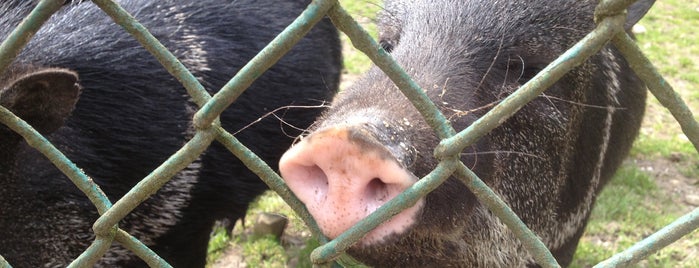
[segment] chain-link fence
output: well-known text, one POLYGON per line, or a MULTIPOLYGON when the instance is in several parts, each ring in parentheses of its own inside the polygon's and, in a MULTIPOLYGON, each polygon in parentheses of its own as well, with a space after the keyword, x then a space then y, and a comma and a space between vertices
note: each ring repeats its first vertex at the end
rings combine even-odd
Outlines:
MULTIPOLYGON (((101 216, 92 226, 97 239, 69 266, 74 267, 89 267, 98 261, 115 241, 132 251, 152 267, 170 267, 167 263, 141 242, 118 227, 117 223, 166 183, 175 174, 189 165, 215 140, 221 143, 284 199, 304 220, 315 234, 322 238, 323 245, 312 253, 313 262, 322 265, 336 260, 351 265, 352 259, 341 254, 364 235, 399 211, 408 208, 451 176, 456 176, 495 214, 516 234, 538 263, 544 267, 557 267, 558 263, 540 240, 485 183, 457 158, 461 152, 541 93, 567 72, 594 54, 610 41, 614 44, 660 102, 670 110, 695 148, 699 148, 699 126, 682 100, 642 54, 631 38, 624 31, 625 9, 633 0, 602 1, 596 11, 597 28, 520 88, 467 128, 457 133, 445 117, 420 88, 362 28, 347 13, 336 0, 314 0, 303 13, 244 67, 215 96, 210 96, 192 74, 134 18, 113 1, 92 0, 103 10, 132 35, 185 87, 195 103, 201 107, 192 120, 197 132, 184 146, 116 202, 112 204, 96 184, 32 127, 0 105, 0 121, 19 134, 31 145, 53 162, 94 204, 101 216), (217 118, 257 77, 275 63, 321 19, 328 15, 336 27, 349 36, 355 46, 380 67, 411 101, 442 140, 435 150, 435 156, 442 161, 430 174, 332 241, 325 239, 303 204, 293 195, 278 174, 219 124, 217 118)), ((636 262, 698 228, 699 224, 699 209, 696 209, 628 249, 599 264, 599 267, 628 265, 636 262)), ((4 71, 49 17, 63 6, 63 1, 42 0, 20 25, 0 45, 0 72, 4 71)), ((9 267, 8 263, 0 256, 0 267, 9 267)))

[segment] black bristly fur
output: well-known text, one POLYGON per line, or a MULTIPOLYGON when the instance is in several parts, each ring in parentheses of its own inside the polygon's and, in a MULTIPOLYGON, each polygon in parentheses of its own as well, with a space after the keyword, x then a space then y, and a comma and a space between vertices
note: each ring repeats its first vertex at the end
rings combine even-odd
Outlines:
MULTIPOLYGON (((73 109, 77 96, 53 104, 71 108, 73 114, 46 115, 66 120, 62 127, 46 133, 51 142, 88 174, 114 202, 176 151, 194 134, 191 119, 196 108, 181 85, 133 38, 92 3, 73 0, 47 22, 26 47, 0 81, 0 91, 14 84, 17 77, 30 76, 47 68, 60 68, 61 72, 77 74, 82 92, 73 109)), ((16 267, 64 267, 93 241, 91 226, 97 216, 96 209, 76 187, 43 156, 28 146, 5 126, 0 126, 0 248, 0 254, 16 267)), ((164 1, 146 0, 117 1, 133 15, 180 60, 212 94, 219 89, 249 60, 299 15, 311 1, 243 0, 164 1)), ((144 242, 175 267, 204 267, 207 245, 214 221, 222 219, 235 220, 243 216, 249 203, 268 187, 220 144, 215 142, 204 154, 119 223, 120 227, 144 242)), ((221 115, 222 124, 229 132, 236 132, 277 108, 292 105, 318 105, 332 96, 337 89, 341 64, 340 46, 336 30, 325 18, 295 47, 259 79, 221 115)), ((238 133, 236 137, 275 168, 278 158, 300 132, 283 124, 273 117, 268 117, 238 133)), ((0 1, 0 40, 4 40, 8 34, 32 8, 35 1, 0 1)), ((98 264, 107 267, 133 267, 146 265, 119 246, 114 246, 98 264)), ((279 113, 288 124, 304 129, 309 126, 321 109, 290 109, 279 113)), ((43 94, 57 94, 65 91, 49 80, 43 94)), ((22 108, 11 108, 11 99, 0 99, 0 103, 19 115, 24 113, 22 108)), ((34 101, 40 112, 53 113, 53 106, 34 101)), ((39 130, 44 121, 28 119, 39 130)))

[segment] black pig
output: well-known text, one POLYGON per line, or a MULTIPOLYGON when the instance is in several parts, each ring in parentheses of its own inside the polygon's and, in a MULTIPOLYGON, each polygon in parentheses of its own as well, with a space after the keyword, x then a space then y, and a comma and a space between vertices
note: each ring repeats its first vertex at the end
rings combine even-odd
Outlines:
MULTIPOLYGON (((645 88, 615 48, 608 46, 565 76, 543 94, 461 154, 461 160, 498 193, 542 240, 562 266, 570 263, 598 192, 613 174, 626 155, 639 129, 644 108, 645 88)), ((489 1, 407 1, 387 1, 379 20, 380 43, 427 93, 457 130, 464 129, 583 37, 594 27, 593 11, 598 1, 489 1)), ((325 235, 334 238, 435 168, 436 162, 432 155, 438 140, 433 131, 391 81, 376 67, 352 87, 337 96, 329 109, 317 122, 312 132, 281 157, 280 171, 290 187, 308 208, 325 235)), ((412 207, 379 226, 350 248, 349 253, 369 265, 383 267, 507 267, 537 266, 532 257, 510 230, 485 208, 459 180, 451 178, 412 207)), ((634 25, 651 5, 653 1, 641 1, 631 8, 626 26, 634 25)))
MULTIPOLYGON (((43 134, 92 178, 114 202, 182 146, 194 133, 190 120, 196 108, 182 86, 134 39, 91 2, 76 2, 65 6, 48 21, 0 78, 0 104, 24 119, 43 134)), ((60 171, 7 127, 0 124, 0 254, 16 267, 64 267, 86 249, 94 238, 90 227, 97 217, 96 209, 60 171)), ((243 0, 203 0, 196 1, 124 0, 118 2, 142 23, 189 68, 205 87, 213 92, 223 86, 239 69, 299 15, 311 1, 243 0)), ((207 245, 214 221, 221 219, 235 220, 243 216, 249 203, 266 189, 266 185, 221 145, 215 143, 204 154, 121 222, 119 226, 145 243, 175 267, 204 267, 207 245)), ((275 163, 300 132, 270 116, 246 128, 251 123, 276 109, 288 106, 318 106, 333 95, 338 85, 341 62, 341 50, 336 30, 328 20, 323 20, 294 48, 249 88, 221 117, 223 127, 232 132, 241 131, 235 136, 269 163, 275 163)), ((35 1, 0 1, 0 40, 4 40, 8 34, 35 5, 35 1)), ((309 126, 321 109, 289 109, 276 112, 289 125, 303 129, 309 126)), ((143 262, 121 247, 115 245, 100 262, 98 266, 145 266, 143 262)))

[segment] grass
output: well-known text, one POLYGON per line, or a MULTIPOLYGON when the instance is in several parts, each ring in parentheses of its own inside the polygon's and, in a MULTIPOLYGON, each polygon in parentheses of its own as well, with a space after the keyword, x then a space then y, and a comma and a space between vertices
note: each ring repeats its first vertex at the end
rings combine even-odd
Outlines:
POLYGON ((317 241, 312 238, 304 223, 282 199, 275 192, 269 191, 257 198, 246 214, 244 221, 238 221, 230 238, 221 227, 216 229, 209 244, 207 263, 211 264, 231 250, 235 251, 242 258, 240 262, 244 263, 249 267, 283 267, 298 262, 294 267, 311 267, 309 253, 319 245, 317 241), (253 234, 252 228, 259 214, 265 212, 284 215, 290 220, 281 241, 271 236, 265 236, 259 237, 253 234))
MULTIPOLYGON (((650 59, 675 89, 683 97, 690 107, 699 107, 699 67, 697 63, 699 52, 699 35, 696 31, 699 27, 699 1, 695 0, 684 1, 680 0, 667 0, 665 1, 658 1, 648 14, 640 23, 646 27, 647 32, 637 35, 639 45, 650 59)), ((648 105, 649 107, 642 135, 650 136, 654 139, 667 140, 681 133, 678 125, 671 116, 667 116, 665 109, 661 107, 655 98, 651 98, 648 105)))
MULTIPOLYGON (((682 191, 673 187, 699 187, 699 156, 670 114, 653 97, 649 97, 646 115, 640 134, 634 145, 629 159, 599 196, 584 236, 581 240, 571 267, 589 267, 625 249, 671 222, 694 207, 681 203, 682 191), (642 162, 663 163, 661 167, 677 171, 671 176, 661 177, 642 162), (696 185, 673 186, 670 182, 682 176, 696 185)), ((267 193, 253 205, 246 218, 245 228, 238 224, 231 240, 223 231, 216 232, 210 244, 210 263, 226 250, 237 249, 248 267, 311 267, 309 256, 318 243, 305 228, 301 220, 274 193, 267 193), (293 234, 278 241, 270 237, 256 238, 250 235, 250 228, 257 214, 263 211, 280 213, 288 216, 291 220, 286 234, 293 234)), ((639 45, 665 78, 695 112, 699 112, 699 26, 699 0, 666 0, 656 2, 654 7, 640 23, 647 31, 637 35, 639 45)), ((635 265, 633 267, 699 267, 699 232, 695 232, 635 265)), ((375 14, 380 8, 377 0, 343 0, 340 4, 376 37, 375 14)), ((356 76, 368 70, 371 65, 369 59, 349 45, 349 39, 343 35, 345 67, 344 76, 349 77, 356 76)))
POLYGON ((230 236, 220 227, 215 227, 213 234, 210 239, 207 250, 207 263, 211 263, 221 257, 225 250, 229 245, 230 240, 230 236))
MULTIPOLYGON (((341 3, 344 9, 357 20, 375 40, 377 37, 377 30, 375 22, 377 12, 379 11, 381 6, 379 0, 368 0, 366 1, 344 1, 341 3)), ((341 39, 344 45, 343 50, 344 64, 345 70, 344 75, 359 75, 365 72, 370 68, 372 64, 368 57, 353 47, 350 40, 346 35, 342 34, 341 39)))
POLYGON ((258 238, 243 244, 243 256, 245 256, 246 262, 250 267, 285 267, 287 262, 287 255, 284 248, 280 246, 278 240, 272 236, 263 236, 265 237, 258 238))
MULTIPOLYGON (((589 267, 629 247, 668 224, 687 212, 687 208, 676 203, 671 197, 666 195, 661 191, 652 177, 632 164, 627 164, 618 171, 616 176, 600 195, 592 214, 585 235, 581 240, 571 267, 589 267)), ((684 239, 663 249, 636 265, 644 267, 699 267, 699 246, 699 235, 695 232, 684 239)))

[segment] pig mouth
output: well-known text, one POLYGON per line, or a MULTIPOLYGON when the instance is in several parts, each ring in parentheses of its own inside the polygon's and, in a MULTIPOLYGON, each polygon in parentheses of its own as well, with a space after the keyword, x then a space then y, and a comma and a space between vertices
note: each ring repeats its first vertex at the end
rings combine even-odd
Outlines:
MULTIPOLYGON (((306 206, 309 212, 317 222, 323 234, 332 239, 337 237, 415 183, 418 179, 398 162, 395 157, 363 128, 354 126, 338 126, 320 130, 305 138, 284 154, 280 161, 280 172, 289 187, 306 206)), ((405 232, 417 222, 418 215, 423 205, 422 198, 413 206, 397 214, 368 233, 358 242, 362 245, 369 245, 384 242, 391 236, 405 232)))

